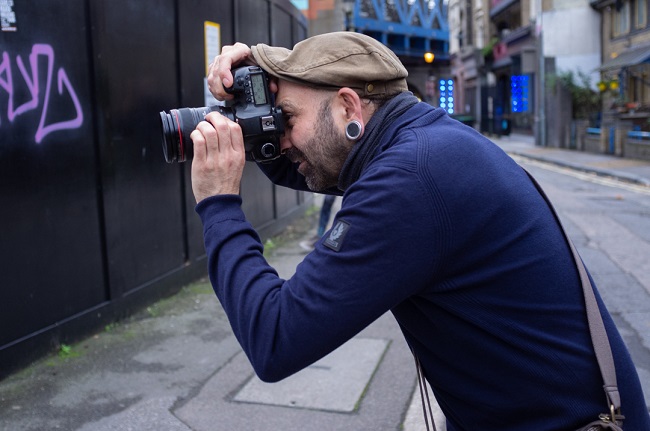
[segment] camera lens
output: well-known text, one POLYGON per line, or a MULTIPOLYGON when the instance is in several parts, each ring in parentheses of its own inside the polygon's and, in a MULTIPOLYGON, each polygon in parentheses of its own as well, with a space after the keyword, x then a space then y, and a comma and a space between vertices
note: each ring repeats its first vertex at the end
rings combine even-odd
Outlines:
POLYGON ((190 138, 191 133, 195 129, 199 122, 203 120, 208 113, 212 111, 218 111, 232 119, 232 115, 227 108, 223 108, 219 106, 214 106, 210 107, 189 108, 173 109, 168 112, 160 112, 162 127, 162 141, 163 151, 165 158, 168 163, 179 162, 183 162, 192 158, 193 154, 193 144, 190 138))
POLYGON ((178 138, 179 133, 177 129, 179 123, 174 121, 171 113, 160 112, 160 114, 162 125, 162 139, 163 151, 165 159, 168 163, 171 163, 178 160, 179 147, 178 138))
POLYGON ((162 140, 163 150, 165 158, 168 163, 177 162, 183 162, 191 157, 192 148, 192 143, 189 136, 201 119, 194 121, 193 108, 185 108, 181 109, 173 109, 168 113, 160 112, 162 127, 162 140))

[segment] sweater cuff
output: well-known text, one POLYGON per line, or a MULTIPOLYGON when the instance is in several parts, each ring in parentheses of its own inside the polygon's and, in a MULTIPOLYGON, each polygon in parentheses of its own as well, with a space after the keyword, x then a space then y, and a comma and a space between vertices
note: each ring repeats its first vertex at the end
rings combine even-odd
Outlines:
POLYGON ((195 210, 201 219, 205 230, 209 224, 218 223, 227 220, 235 220, 244 221, 245 217, 241 208, 242 200, 239 195, 219 195, 210 197, 201 201, 196 205, 195 210))

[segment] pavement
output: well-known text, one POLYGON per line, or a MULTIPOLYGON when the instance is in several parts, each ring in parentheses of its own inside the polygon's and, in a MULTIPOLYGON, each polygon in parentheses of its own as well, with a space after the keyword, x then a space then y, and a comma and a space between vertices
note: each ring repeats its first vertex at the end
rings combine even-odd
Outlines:
MULTIPOLYGON (((151 305, 125 320, 108 325, 93 336, 73 345, 69 345, 0 381, 0 431, 73 430, 89 431, 118 430, 151 431, 278 430, 390 430, 419 431, 424 429, 413 359, 393 318, 387 313, 331 355, 282 382, 270 385, 259 381, 233 335, 225 315, 206 279, 181 288, 177 294, 151 305)), ((530 136, 512 136, 492 139, 514 157, 524 157, 650 188, 650 163, 611 156, 535 146, 530 136)), ((305 254, 298 244, 314 234, 320 195, 315 195, 315 209, 288 227, 283 234, 266 242, 265 256, 282 277, 289 278, 305 254)), ((444 430, 444 419, 438 410, 436 414, 438 430, 444 430)))
POLYGON ((522 156, 527 158, 549 163, 579 171, 591 173, 642 186, 650 187, 650 161, 625 158, 604 154, 598 154, 557 148, 536 146, 532 137, 524 135, 513 135, 494 138, 490 138, 507 152, 512 155, 522 156))

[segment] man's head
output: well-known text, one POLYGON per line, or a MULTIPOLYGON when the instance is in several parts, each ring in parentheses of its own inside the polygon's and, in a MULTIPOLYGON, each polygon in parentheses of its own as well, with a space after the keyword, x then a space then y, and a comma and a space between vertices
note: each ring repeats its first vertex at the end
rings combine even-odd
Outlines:
POLYGON ((292 50, 260 44, 251 47, 252 54, 256 62, 270 74, 280 79, 315 88, 335 90, 345 87, 352 88, 361 98, 385 98, 408 90, 406 79, 408 73, 398 58, 390 49, 371 37, 356 32, 334 32, 311 37, 296 44, 292 50))
POLYGON ((280 107, 285 115, 285 135, 281 142, 282 152, 295 163, 300 163, 298 170, 306 179, 308 186, 315 191, 336 186, 341 169, 356 140, 346 138, 345 129, 350 122, 357 121, 361 126, 361 131, 375 110, 376 105, 408 89, 406 82, 407 71, 392 51, 370 37, 355 33, 337 32, 313 37, 297 44, 292 50, 264 45, 251 46, 256 62, 277 80, 276 104, 280 107))
POLYGON ((336 124, 334 110, 339 118, 342 111, 338 94, 330 91, 316 90, 285 81, 281 83, 278 99, 285 114, 285 135, 281 142, 283 153, 294 163, 299 163, 298 170, 304 177, 310 190, 318 191, 336 186, 341 169, 354 143, 347 139, 340 126, 336 124))

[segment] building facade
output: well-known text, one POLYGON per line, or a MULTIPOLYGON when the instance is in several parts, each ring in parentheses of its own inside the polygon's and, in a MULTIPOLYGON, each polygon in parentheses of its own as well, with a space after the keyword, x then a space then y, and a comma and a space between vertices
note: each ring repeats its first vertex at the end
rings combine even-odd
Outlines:
POLYGON ((452 71, 458 92, 458 113, 464 115, 467 121, 482 132, 490 134, 507 134, 512 130, 526 134, 534 134, 535 116, 534 100, 536 76, 538 72, 538 42, 530 0, 451 0, 449 4, 450 39, 450 51, 452 71))
POLYGON ((489 136, 516 133, 534 136, 538 145, 611 153, 631 157, 650 158, 650 59, 649 0, 444 0, 439 2, 420 0, 311 0, 306 15, 310 17, 310 34, 319 33, 344 28, 369 34, 394 48, 409 70, 409 86, 414 93, 431 104, 445 108, 450 114, 489 136), (421 31, 417 17, 434 17, 427 48, 436 56, 429 65, 422 60, 417 37, 402 29, 404 19, 401 15, 410 17, 408 24, 421 31), (426 13, 432 5, 445 6, 438 15, 426 13), (446 32, 449 36, 446 43, 439 35, 446 32))
POLYGON ((541 11, 539 39, 545 61, 542 66, 545 80, 539 88, 545 99, 537 106, 544 109, 544 145, 568 148, 577 148, 581 146, 578 141, 580 133, 588 127, 597 127, 600 122, 599 104, 590 101, 597 99, 599 75, 598 68, 601 63, 601 22, 599 13, 591 7, 589 0, 544 0, 541 11), (578 93, 587 97, 579 98, 578 93))
POLYGON ((302 11, 309 20, 310 36, 334 31, 345 30, 358 32, 374 38, 386 45, 398 56, 408 71, 408 81, 409 90, 422 100, 437 106, 445 107, 450 114, 454 114, 455 104, 454 99, 455 91, 449 67, 448 28, 448 0, 437 1, 430 0, 311 0, 302 4, 308 7, 302 11))
MULTIPOLYGON (((599 92, 597 85, 601 80, 599 69, 603 56, 601 15, 591 0, 450 0, 449 9, 450 52, 452 72, 458 91, 458 112, 483 133, 500 135, 512 132, 534 135, 539 146, 575 147, 577 136, 574 120, 577 101, 566 83, 567 75, 571 86, 583 86, 582 91, 587 94, 599 92)), ((594 112, 588 125, 594 128, 600 122, 600 113, 594 112)), ((638 81, 625 88, 641 94, 638 81)), ((648 0, 630 0, 642 13, 645 9, 639 4, 648 0)), ((629 19, 640 28, 645 21, 629 19)))
POLYGON ((602 18, 602 63, 598 69, 600 75, 599 88, 602 92, 602 123, 600 129, 594 129, 587 141, 591 150, 615 154, 627 157, 650 159, 650 51, 649 0, 592 0, 591 4, 602 18))

